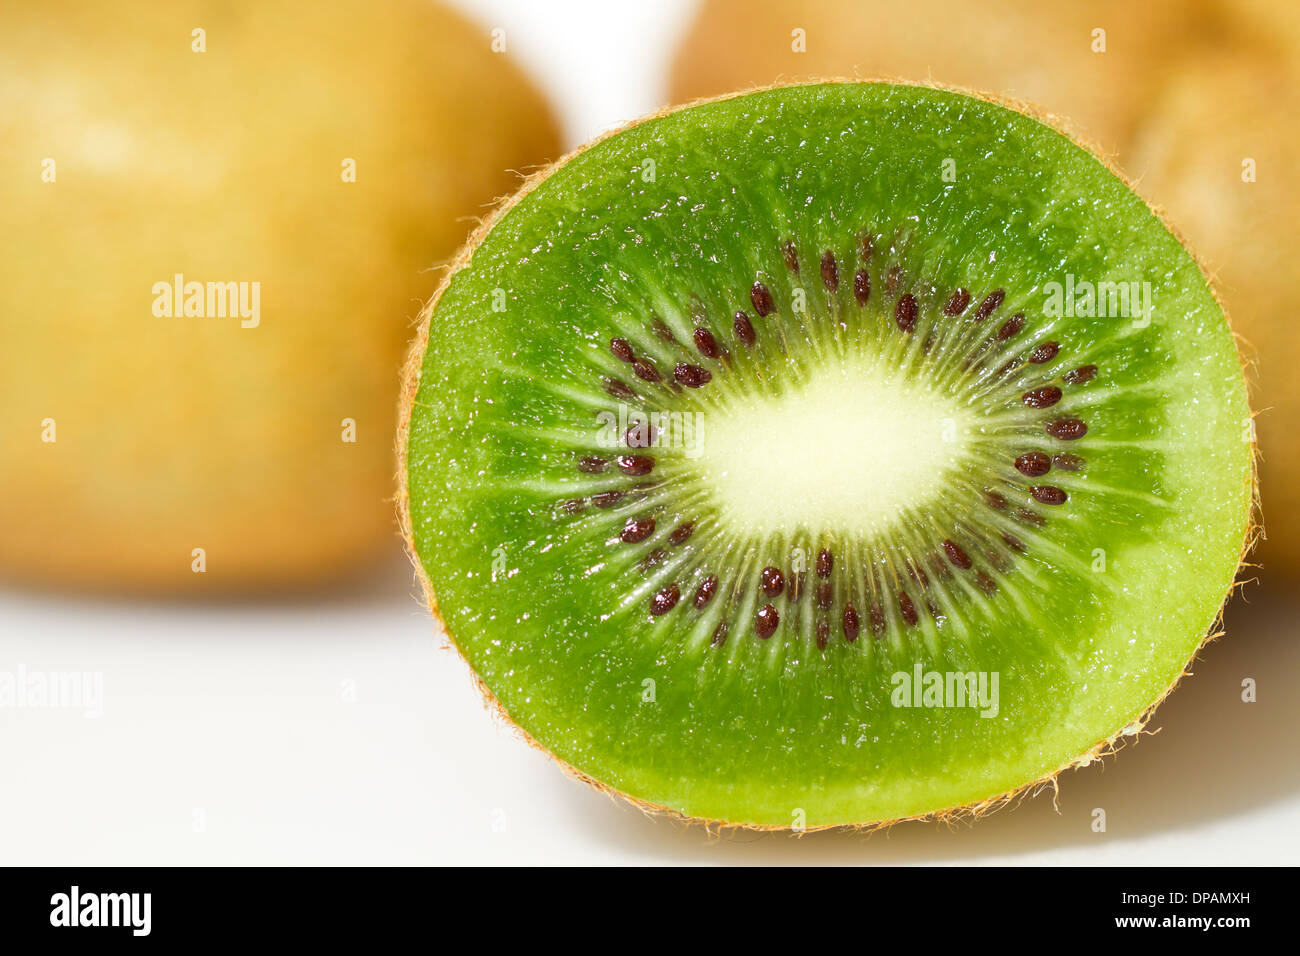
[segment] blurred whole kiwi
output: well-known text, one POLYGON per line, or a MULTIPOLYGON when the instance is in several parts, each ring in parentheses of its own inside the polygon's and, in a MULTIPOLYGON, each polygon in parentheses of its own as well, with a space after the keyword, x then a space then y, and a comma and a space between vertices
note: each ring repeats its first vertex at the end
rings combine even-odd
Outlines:
POLYGON ((982 89, 1035 103, 1093 141, 1128 174, 1140 192, 1159 206, 1216 278, 1216 288, 1253 361, 1265 539, 1252 557, 1269 576, 1300 573, 1300 336, 1292 323, 1294 270, 1290 258, 1300 246, 1300 164, 1293 127, 1300 110, 1300 5, 1272 0, 1097 0, 1085 3, 1043 3, 1036 0, 991 0, 979 3, 925 0, 896 4, 875 0, 705 0, 676 57, 669 94, 674 103, 786 79, 820 76, 886 76, 982 89), (1105 30, 1105 52, 1096 50, 1097 30, 1105 30))
POLYGON ((1217 42, 1186 50, 1179 68, 1171 73, 1126 152, 1127 164, 1143 194, 1158 203, 1207 265, 1236 330, 1246 340, 1246 356, 1253 364, 1255 422, 1261 455, 1260 480, 1265 538, 1254 557, 1266 577, 1300 574, 1300 329, 1296 322, 1296 254, 1300 247, 1300 154, 1293 125, 1300 114, 1300 5, 1234 0, 1225 6, 1217 42))
POLYGON ((677 55, 669 93, 674 103, 786 79, 834 76, 932 81, 995 93, 1030 102, 1069 121, 1075 132, 1095 140, 1105 151, 1114 152, 1130 134, 1176 52, 1204 28, 1198 16, 1209 0, 1093 0, 1044 3, 1040 0, 905 0, 705 0, 677 55))
POLYGON ((412 321, 438 281, 434 266, 450 257, 494 198, 514 189, 519 173, 558 154, 557 132, 546 105, 506 54, 493 53, 487 33, 429 0, 240 0, 236 2, 51 0, 0 7, 0 182, 4 183, 0 303, 0 577, 45 585, 133 591, 258 590, 310 584, 354 568, 396 543, 392 517, 393 448, 399 368, 412 321))

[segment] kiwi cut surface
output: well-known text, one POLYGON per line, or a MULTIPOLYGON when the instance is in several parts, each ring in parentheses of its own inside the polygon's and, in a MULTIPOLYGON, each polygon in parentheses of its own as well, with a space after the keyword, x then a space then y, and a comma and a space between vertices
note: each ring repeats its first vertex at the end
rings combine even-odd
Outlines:
POLYGON ((867 824, 984 805, 1100 752, 1168 693, 1215 622, 1244 548, 1253 492, 1246 392, 1233 336, 1197 263, 1137 195, 1086 149, 1021 111, 955 91, 881 83, 830 83, 765 90, 652 117, 593 144, 536 181, 481 232, 431 305, 409 369, 401 438, 404 523, 436 612, 491 696, 533 741, 598 786, 694 818, 773 827, 867 824), (1151 308, 1129 317, 1053 305, 1053 283, 1139 283, 1151 308))

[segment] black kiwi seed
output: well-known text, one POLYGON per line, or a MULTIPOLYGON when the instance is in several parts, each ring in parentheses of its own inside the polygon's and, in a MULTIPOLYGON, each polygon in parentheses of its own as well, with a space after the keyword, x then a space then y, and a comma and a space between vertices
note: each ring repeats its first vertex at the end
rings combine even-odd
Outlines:
POLYGON ((629 363, 633 362, 635 357, 633 350, 629 342, 626 339, 617 337, 610 340, 610 348, 613 355, 622 361, 629 363))
POLYGON ((652 615, 658 616, 666 613, 676 606, 680 598, 680 591, 677 584, 672 584, 661 589, 652 596, 650 603, 650 611, 652 615))
POLYGON ((818 648, 824 650, 827 646, 829 642, 829 623, 825 617, 820 617, 817 623, 816 630, 816 640, 818 648))
POLYGON ((855 300, 859 306, 865 305, 868 301, 870 297, 871 285, 869 275, 865 270, 860 270, 855 273, 853 286, 855 300))
POLYGON ((587 505, 587 501, 582 498, 568 500, 562 503, 561 507, 564 512, 571 515, 580 513, 586 509, 587 505))
POLYGON ((675 337, 671 330, 660 316, 654 315, 652 319, 651 327, 657 337, 663 341, 670 344, 677 344, 675 337))
POLYGON ((634 373, 640 378, 648 382, 656 383, 661 381, 661 377, 656 366, 649 360, 644 358, 634 359, 632 365, 634 373))
POLYGON ((1031 363, 1038 364, 1044 364, 1052 360, 1057 354, 1059 350, 1059 343, 1055 341, 1048 341, 1036 346, 1029 354, 1028 359, 1031 363))
POLYGON ((641 448, 652 447, 655 443, 658 431, 652 423, 644 422, 629 427, 624 436, 624 443, 630 448, 641 448))
POLYGON ((710 601, 716 592, 719 583, 716 575, 708 575, 700 584, 697 589, 694 596, 693 601, 695 608, 700 609, 704 608, 710 601))
POLYGON ((827 250, 823 253, 820 263, 820 272, 823 283, 828 292, 835 293, 838 288, 838 269, 835 257, 831 251, 827 250))
POLYGON ((1022 400, 1025 405, 1034 408, 1047 408, 1059 402, 1063 394, 1060 388, 1052 385, 1048 385, 1029 390, 1022 395, 1022 400))
POLYGON ((914 604, 910 596, 905 592, 901 592, 899 599, 899 607, 902 618, 909 626, 917 626, 919 619, 914 604))
POLYGON ((768 566, 762 569, 760 576, 760 584, 765 594, 770 597, 778 596, 784 588, 784 577, 779 568, 768 566))
POLYGON ((988 318, 1002 303, 1005 298, 1005 290, 998 288, 989 293, 981 303, 977 309, 974 317, 976 321, 982 321, 988 318))
POLYGON ((956 567, 965 570, 971 569, 971 560, 965 551, 958 545, 949 539, 945 539, 942 544, 943 549, 951 563, 956 567))
POLYGON ((905 294, 898 300, 895 310, 895 318, 898 326, 903 332, 911 333, 916 328, 918 313, 918 302, 912 294, 905 294))
POLYGON ((625 383, 618 379, 606 377, 602 379, 602 385, 605 391, 612 396, 625 401, 633 401, 636 396, 632 389, 625 383))
POLYGON ((1015 460, 1015 468, 1028 477, 1036 477, 1047 473, 1051 468, 1051 460, 1047 455, 1040 452, 1029 452, 1019 456, 1015 460))
POLYGON ((995 549, 991 548, 986 551, 986 555, 990 563, 998 570, 1005 573, 1010 569, 1010 564, 1002 554, 995 549))
POLYGON ((758 637, 765 640, 771 637, 775 632, 779 623, 779 614, 773 605, 767 603, 756 613, 755 630, 758 637))
POLYGON ((817 595, 817 605, 820 610, 829 610, 832 604, 833 591, 830 582, 823 582, 818 586, 817 595))
POLYGON ((721 356, 721 351, 713 334, 707 329, 700 327, 693 330, 693 340, 699 352, 707 358, 717 359, 721 356))
POLYGON ((656 548, 640 560, 639 567, 643 572, 647 572, 660 564, 668 556, 668 552, 662 548, 656 548))
POLYGON ((1045 525, 1045 519, 1033 510, 1026 508, 1017 508, 1014 515, 1020 520, 1026 523, 1038 527, 1045 525))
POLYGON ((1007 502, 1006 498, 997 492, 990 489, 984 489, 984 495, 985 499, 989 506, 999 511, 1005 511, 1007 507, 1007 502))
POLYGON ((888 295, 892 296, 898 289, 902 281, 903 275, 903 271, 901 265, 895 265, 890 267, 886 275, 885 290, 888 295))
POLYGON ((860 254, 863 261, 871 260, 874 250, 874 236, 869 232, 862 235, 860 243, 860 254))
POLYGON ((925 587, 929 584, 928 578, 923 570, 915 565, 909 557, 904 563, 910 577, 916 582, 925 587))
POLYGON ((884 635, 885 631, 885 619, 883 611, 879 605, 872 603, 869 608, 868 615, 872 633, 878 638, 884 635))
POLYGON ((1085 383, 1093 379, 1097 375, 1098 367, 1092 364, 1088 364, 1069 371, 1063 377, 1063 381, 1068 385, 1077 385, 1085 383))
POLYGON ((946 556, 946 551, 941 546, 940 553, 931 552, 928 557, 930 568, 939 577, 946 580, 951 577, 951 570, 948 565, 944 563, 944 556, 946 556))
POLYGON ((797 276, 799 275, 800 271, 797 248, 792 240, 787 240, 782 244, 781 251, 783 260, 787 268, 797 276))
POLYGON ((635 477, 646 475, 653 470, 656 461, 653 457, 642 455, 623 455, 618 457, 617 462, 619 468, 624 474, 635 477))
POLYGON ((592 503, 601 508, 609 508, 614 506, 625 497, 626 492, 622 491, 609 491, 599 493, 592 496, 592 503))
POLYGON ((577 466, 579 471, 588 474, 597 474, 603 472, 608 462, 603 458, 592 456, 588 456, 580 459, 577 466))
POLYGON ((950 296, 944 306, 943 311, 944 315, 951 317, 958 316, 963 313, 970 303, 971 295, 967 289, 963 288, 957 288, 950 296))
POLYGON ((752 348, 756 340, 755 330, 748 316, 743 312, 737 312, 734 318, 733 331, 742 344, 748 348, 752 348))
POLYGON ((991 596, 997 591, 997 585, 989 575, 982 571, 977 571, 975 575, 975 580, 978 587, 988 595, 991 596))
POLYGON ((816 562, 816 572, 819 577, 824 578, 829 578, 831 574, 833 566, 833 554, 827 549, 823 548, 819 552, 816 562))
POLYGON ((759 317, 765 317, 775 312, 776 308, 772 295, 765 285, 760 281, 755 281, 751 289, 751 301, 756 312, 759 317))
POLYGON ((859 631, 860 622, 857 612, 851 603, 846 606, 842 616, 842 626, 844 636, 847 642, 852 643, 856 641, 859 631))
POLYGON ((1021 331, 1025 324, 1025 316, 1021 313, 1017 313, 1003 323, 998 332, 996 337, 997 341, 1006 341, 1013 337, 1021 331))
POLYGON ((627 543, 639 543, 652 535, 655 529, 655 521, 653 517, 641 518, 628 518, 620 534, 620 538, 627 543))
POLYGON ((691 536, 694 530, 694 522, 687 522, 677 526, 669 535, 669 542, 674 545, 678 546, 686 542, 691 536))
POLYGON ((681 385, 692 388, 701 388, 712 379, 712 373, 703 367, 686 363, 678 363, 674 368, 674 379, 681 385))
POLYGON ((1059 440, 1072 441, 1083 437, 1087 431, 1087 423, 1075 418, 1067 418, 1050 422, 1045 426, 1048 433, 1059 440))
POLYGON ((717 626, 714 631, 710 642, 712 647, 720 647, 725 643, 729 628, 728 622, 724 618, 717 626))
POLYGON ((1045 504, 1052 505, 1059 505, 1064 503, 1068 498, 1067 492, 1057 487, 1045 485, 1031 487, 1031 495, 1037 500, 1045 504))

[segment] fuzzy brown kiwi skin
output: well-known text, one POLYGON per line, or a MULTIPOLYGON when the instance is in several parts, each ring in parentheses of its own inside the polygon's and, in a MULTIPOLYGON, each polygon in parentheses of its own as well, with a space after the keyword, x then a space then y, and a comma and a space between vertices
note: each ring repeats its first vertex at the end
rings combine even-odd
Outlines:
MULTIPOLYGON (((424 355, 428 344, 433 310, 456 273, 470 264, 476 249, 501 218, 563 165, 608 138, 644 123, 686 109, 778 88, 833 83, 869 85, 882 83, 928 87, 965 95, 1019 112, 1051 127, 1090 152, 1131 189, 1137 189, 1096 143, 1080 135, 1067 121, 1036 106, 997 95, 933 82, 920 83, 899 79, 824 78, 756 87, 668 107, 610 130, 524 178, 519 191, 501 201, 481 223, 448 266, 440 284, 423 309, 403 367, 396 449, 398 490, 396 502, 399 527, 428 611, 462 659, 469 662, 439 610, 436 593, 421 563, 414 540, 408 477, 410 423, 419 389, 424 355)), ((678 820, 714 831, 737 830, 805 833, 827 830, 877 831, 902 822, 973 820, 1048 788, 1058 789, 1058 777, 1067 770, 1088 765, 1119 750, 1125 737, 1137 738, 1157 708, 1188 673, 1204 646, 1222 635, 1222 610, 1233 590, 1249 582, 1241 573, 1260 534, 1256 443, 1252 440, 1249 488, 1244 490, 1251 503, 1248 524, 1239 552, 1238 570, 1212 625, 1179 674, 1158 699, 1135 714, 1113 734, 1096 742, 1087 752, 1028 783, 980 801, 926 813, 860 824, 837 824, 799 828, 790 825, 756 824, 691 816, 676 809, 641 799, 600 781, 563 760, 516 723, 494 693, 471 667, 470 672, 488 709, 506 721, 526 743, 547 755, 566 774, 609 796, 621 798, 648 815, 678 820)), ((1221 309, 1224 305, 1205 268, 1160 208, 1144 199, 1151 210, 1197 263, 1221 309)), ((1242 356, 1242 340, 1233 332, 1248 389, 1252 383, 1242 356)))

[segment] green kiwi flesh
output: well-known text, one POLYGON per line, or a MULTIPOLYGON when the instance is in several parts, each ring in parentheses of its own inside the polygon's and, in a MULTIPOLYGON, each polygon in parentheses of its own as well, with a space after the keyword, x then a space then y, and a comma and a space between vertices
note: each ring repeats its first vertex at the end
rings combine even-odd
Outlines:
POLYGON ((443 625, 497 704, 535 743, 598 785, 693 818, 774 827, 867 824, 980 806, 1086 760, 1138 725, 1184 672, 1230 592, 1250 522, 1253 456, 1244 378, 1230 329, 1198 264, 1143 201, 1090 152, 1022 111, 950 90, 879 83, 829 83, 769 89, 656 116, 594 143, 536 182, 485 231, 432 305, 409 383, 402 447, 406 530, 443 625), (1116 288, 1139 292, 1117 307, 1116 288))

